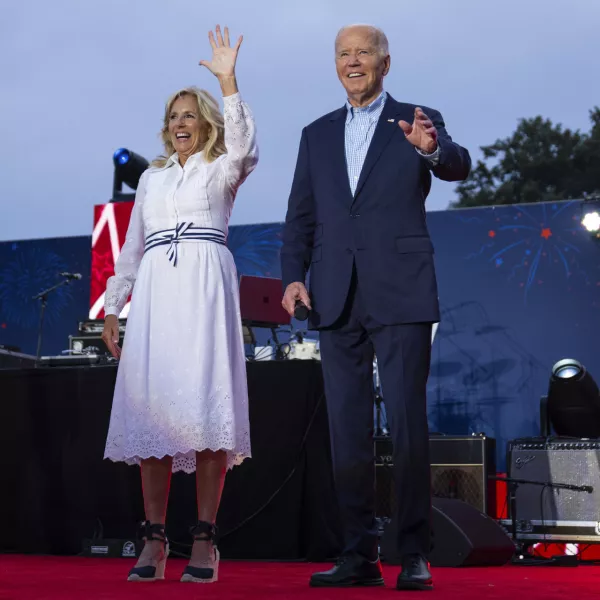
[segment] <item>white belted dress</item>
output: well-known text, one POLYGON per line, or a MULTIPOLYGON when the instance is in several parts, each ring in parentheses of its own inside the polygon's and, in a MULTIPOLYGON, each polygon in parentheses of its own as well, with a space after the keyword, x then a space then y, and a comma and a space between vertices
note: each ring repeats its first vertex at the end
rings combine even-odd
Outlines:
POLYGON ((205 449, 226 451, 228 469, 251 456, 246 368, 239 302, 238 277, 233 257, 226 245, 229 220, 238 188, 257 165, 258 156, 254 121, 251 112, 238 93, 224 98, 225 144, 228 152, 209 164, 201 152, 190 157, 182 169, 176 154, 171 157, 164 168, 149 168, 140 179, 126 239, 115 266, 115 275, 108 280, 104 306, 106 314, 120 315, 131 292, 132 296, 117 377, 104 458, 138 465, 143 458, 173 456, 173 471, 194 472, 195 453, 205 449))

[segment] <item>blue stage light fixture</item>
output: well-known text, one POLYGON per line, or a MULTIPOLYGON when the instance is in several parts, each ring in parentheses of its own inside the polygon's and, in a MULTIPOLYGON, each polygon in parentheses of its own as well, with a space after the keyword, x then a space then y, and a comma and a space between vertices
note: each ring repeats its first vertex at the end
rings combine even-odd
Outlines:
POLYGON ((130 159, 130 151, 125 148, 121 148, 116 150, 113 156, 113 161, 114 159, 115 164, 121 165, 125 165, 130 159))
POLYGON ((149 166, 148 160, 126 148, 119 148, 113 154, 114 174, 112 202, 134 200, 135 194, 122 193, 122 185, 125 184, 133 190, 136 190, 141 176, 149 166))

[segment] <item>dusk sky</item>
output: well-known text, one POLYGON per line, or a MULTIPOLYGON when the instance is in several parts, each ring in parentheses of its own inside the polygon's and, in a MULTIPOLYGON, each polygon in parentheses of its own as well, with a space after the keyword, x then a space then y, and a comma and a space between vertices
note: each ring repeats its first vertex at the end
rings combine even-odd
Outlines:
MULTIPOLYGON (((112 193, 112 151, 124 146, 150 159, 161 152, 158 134, 166 97, 178 89, 195 83, 219 97, 217 80, 197 62, 212 57, 206 33, 218 23, 229 26, 233 38, 244 34, 237 70, 240 91, 255 114, 261 162, 239 192, 231 224, 283 221, 302 127, 345 102, 345 93, 335 74, 333 44, 338 28, 351 23, 370 23, 382 27, 389 38, 392 63, 384 88, 396 99, 434 107, 443 113, 450 136, 469 149, 474 160, 480 157, 479 147, 511 134, 520 118, 541 115, 572 129, 589 130, 589 110, 600 103, 600 78, 598 74, 600 4, 597 0, 431 0, 422 3, 403 0, 306 0, 294 2, 270 0, 207 2, 188 0, 18 0, 1 0, 0 27, 0 127, 5 141, 0 148, 3 211, 0 220, 0 241, 92 234, 93 205, 106 202, 112 193)), ((453 184, 436 181, 427 203, 428 210, 444 210, 455 197, 453 184)))

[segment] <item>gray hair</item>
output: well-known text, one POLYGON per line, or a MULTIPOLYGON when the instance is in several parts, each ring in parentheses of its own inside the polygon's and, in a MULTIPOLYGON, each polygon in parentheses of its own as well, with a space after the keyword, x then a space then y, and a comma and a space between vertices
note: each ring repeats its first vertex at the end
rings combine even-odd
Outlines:
POLYGON ((349 29, 360 27, 366 28, 370 30, 374 39, 377 49, 382 56, 387 56, 389 53, 389 45, 387 37, 381 29, 373 25, 359 23, 342 27, 338 32, 335 41, 337 46, 337 41, 342 33, 349 29))

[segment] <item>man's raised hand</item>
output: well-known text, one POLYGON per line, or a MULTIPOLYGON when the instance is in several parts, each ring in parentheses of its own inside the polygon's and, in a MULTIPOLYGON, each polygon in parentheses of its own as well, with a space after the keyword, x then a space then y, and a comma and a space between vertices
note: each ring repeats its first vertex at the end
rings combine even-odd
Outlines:
POLYGON ((437 130, 429 118, 420 107, 416 107, 414 115, 414 119, 412 125, 403 120, 399 121, 399 126, 403 131, 407 140, 414 146, 426 154, 430 154, 434 152, 438 146, 437 135, 437 130))

